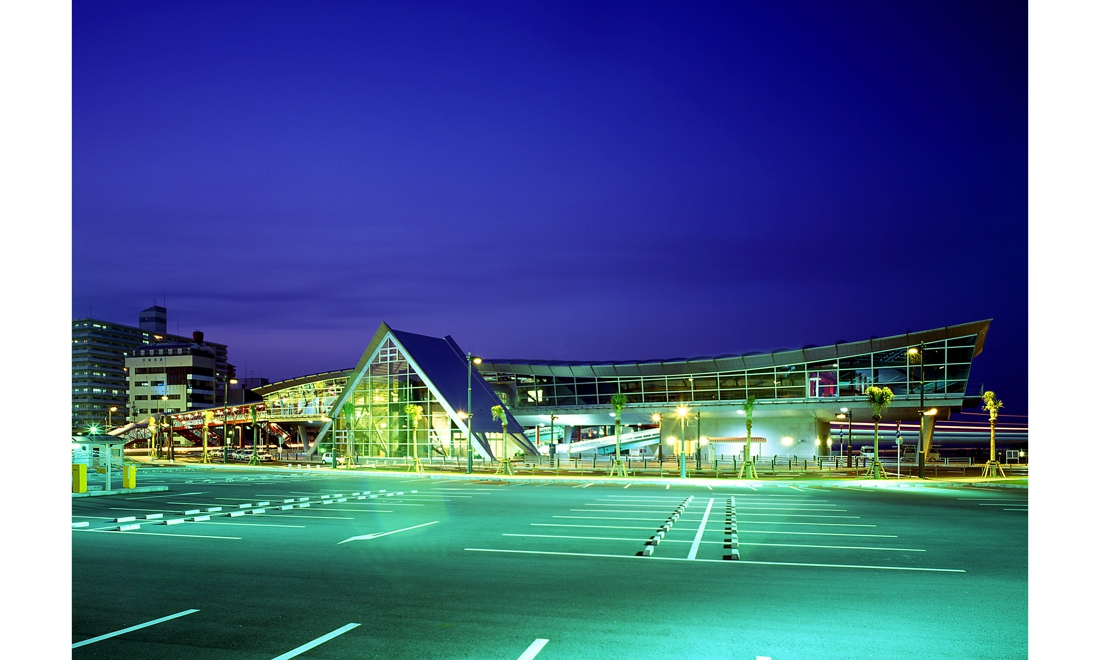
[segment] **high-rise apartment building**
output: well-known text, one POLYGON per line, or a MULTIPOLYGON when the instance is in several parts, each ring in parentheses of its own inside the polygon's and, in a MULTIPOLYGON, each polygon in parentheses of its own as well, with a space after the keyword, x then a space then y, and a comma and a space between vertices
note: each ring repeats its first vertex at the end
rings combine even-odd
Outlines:
MULTIPOLYGON (((135 413, 131 411, 126 363, 126 358, 138 348, 161 345, 191 345, 194 338, 167 334, 167 308, 155 305, 140 313, 137 327, 91 318, 73 319, 72 327, 72 427, 84 431, 90 424, 104 425, 109 421, 115 426, 134 419, 135 413)), ((227 362, 227 345, 205 342, 214 352, 213 405, 221 405, 226 375, 234 368, 227 362)))

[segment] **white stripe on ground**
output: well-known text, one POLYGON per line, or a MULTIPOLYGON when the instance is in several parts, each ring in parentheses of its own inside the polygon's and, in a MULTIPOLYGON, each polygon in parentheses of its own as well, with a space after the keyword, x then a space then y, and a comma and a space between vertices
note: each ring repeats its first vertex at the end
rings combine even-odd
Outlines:
POLYGON ((549 639, 536 639, 524 652, 517 660, 531 660, 536 657, 541 650, 547 643, 549 639))
POLYGON ((795 525, 818 526, 835 526, 858 527, 878 527, 874 524, 842 523, 823 523, 801 522, 760 521, 751 521, 750 524, 773 525, 795 525))
POLYGON ((810 532, 778 531, 776 530, 762 530, 758 531, 752 530, 747 530, 740 528, 738 534, 780 534, 795 535, 828 536, 859 537, 886 538, 898 538, 898 535, 874 534, 838 533, 810 532))
POLYGON ((568 556, 597 557, 627 559, 671 561, 688 561, 705 562, 732 565, 761 565, 840 568, 875 570, 888 570, 922 572, 935 572, 966 573, 964 569, 907 567, 811 563, 791 562, 776 562, 745 560, 731 561, 726 560, 700 559, 690 560, 683 558, 656 556, 625 555, 522 550, 492 549, 480 548, 464 548, 465 551, 515 554, 526 554, 568 556))
POLYGON ((146 622, 117 631, 78 642, 72 644, 71 648, 77 648, 127 633, 136 630, 151 626, 200 611, 197 609, 190 609, 178 613, 146 622))
POLYGON ((198 495, 205 494, 205 492, 193 492, 189 493, 175 493, 159 495, 124 498, 127 500, 140 500, 183 496, 198 495))
POLYGON ((600 520, 618 520, 635 521, 658 522, 666 520, 662 518, 641 518, 619 517, 584 516, 565 516, 557 515, 551 517, 555 519, 577 519, 600 520))
POLYGON ((615 499, 640 500, 647 500, 670 501, 678 500, 680 499, 673 496, 655 496, 627 495, 615 496, 617 495, 609 495, 598 500, 615 499))
POLYGON ((620 529, 653 530, 652 526, 641 527, 631 526, 611 526, 591 525, 569 524, 537 523, 531 523, 532 526, 543 526, 558 527, 581 528, 604 529, 620 529))
POLYGON ((108 533, 114 535, 150 535, 172 537, 203 538, 214 539, 241 540, 242 537, 219 536, 211 535, 200 535, 177 533, 160 533, 132 531, 117 531, 112 528, 102 528, 100 529, 75 529, 72 531, 83 532, 94 532, 108 533))
POLYGON ((361 625, 358 623, 350 623, 346 625, 294 649, 276 657, 272 660, 288 660, 305 652, 353 629, 361 625))
POLYGON ((202 521, 193 524, 231 525, 240 526, 253 526, 266 527, 289 528, 304 528, 307 526, 297 525, 271 524, 261 523, 244 523, 221 521, 215 521, 202 521))
POLYGON ((688 555, 687 559, 694 560, 696 557, 698 550, 714 502, 714 498, 710 498, 694 540, 688 555))
POLYGON ((432 521, 429 522, 404 528, 385 532, 368 534, 352 537, 337 543, 341 544, 357 540, 369 540, 382 537, 431 525, 438 523, 440 521, 432 521))
POLYGON ((624 489, 628 489, 632 484, 626 484, 628 485, 624 486, 624 489))
POLYGON ((1008 511, 1019 511, 1028 512, 1028 508, 1006 508, 1003 510, 1008 511))
POLYGON ((298 518, 340 520, 354 520, 354 517, 343 517, 321 516, 315 516, 303 515, 296 513, 287 513, 278 512, 266 514, 273 517, 289 517, 298 518))
POLYGON ((925 552, 926 549, 876 547, 854 546, 811 545, 809 544, 793 544, 771 543, 740 542, 739 545, 763 546, 780 547, 798 547, 828 549, 872 550, 875 551, 897 551, 920 552, 925 552))

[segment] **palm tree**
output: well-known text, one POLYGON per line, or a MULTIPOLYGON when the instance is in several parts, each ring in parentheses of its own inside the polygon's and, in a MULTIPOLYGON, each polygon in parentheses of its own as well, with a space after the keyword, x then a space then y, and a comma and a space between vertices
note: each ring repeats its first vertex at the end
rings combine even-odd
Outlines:
POLYGON ((508 420, 506 410, 500 405, 491 407, 492 419, 500 421, 502 429, 501 469, 500 467, 500 473, 511 474, 510 459, 507 452, 507 436, 508 420))
POLYGON ((983 401, 982 410, 989 412, 990 430, 990 458, 983 471, 983 476, 996 476, 994 472, 1000 472, 1003 477, 1003 471, 996 459, 995 442, 995 427, 999 411, 1004 405, 1002 401, 997 399, 993 391, 985 391, 982 396, 983 401))
POLYGON ((755 466, 751 460, 751 451, 750 447, 751 443, 752 415, 756 397, 753 395, 749 395, 742 407, 746 418, 746 440, 742 465, 738 472, 738 478, 747 478, 752 479, 757 477, 755 466))
POLYGON ((865 390, 866 401, 873 407, 874 435, 874 456, 872 466, 870 471, 874 479, 878 479, 882 470, 879 458, 879 422, 882 418, 882 414, 890 405, 894 396, 892 390, 888 387, 869 386, 865 390))
POLYGON ((412 442, 414 459, 415 463, 419 463, 419 458, 417 449, 416 436, 420 419, 423 417, 423 410, 422 406, 412 404, 408 404, 404 407, 404 411, 408 417, 412 427, 412 442))
POLYGON ((617 393, 612 396, 610 401, 614 414, 615 419, 616 449, 615 464, 611 471, 618 476, 626 476, 621 459, 621 414, 624 407, 627 402, 627 397, 621 393, 617 393))

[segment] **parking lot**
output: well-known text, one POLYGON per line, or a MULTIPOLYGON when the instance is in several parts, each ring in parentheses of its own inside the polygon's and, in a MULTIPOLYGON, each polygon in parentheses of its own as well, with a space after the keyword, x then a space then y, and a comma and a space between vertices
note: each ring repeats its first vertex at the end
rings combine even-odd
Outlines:
POLYGON ((655 655, 673 658, 1007 658, 1027 656, 1027 489, 858 487, 853 484, 773 482, 704 484, 509 481, 313 470, 141 468, 140 485, 166 485, 169 491, 73 499, 73 658, 212 658, 637 658, 655 655))

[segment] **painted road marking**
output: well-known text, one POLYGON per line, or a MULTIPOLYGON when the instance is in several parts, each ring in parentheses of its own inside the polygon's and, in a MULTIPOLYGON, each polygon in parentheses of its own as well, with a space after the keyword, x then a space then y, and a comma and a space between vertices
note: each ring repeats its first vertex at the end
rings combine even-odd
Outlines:
POLYGON ((823 523, 801 522, 762 521, 751 521, 750 524, 773 525, 795 525, 818 526, 834 526, 857 527, 878 527, 874 524, 844 523, 823 523))
POLYGON ((714 498, 710 498, 708 504, 697 532, 693 543, 688 555, 687 559, 692 560, 696 558, 699 546, 711 511, 713 506, 714 498))
POLYGON ((710 485, 706 485, 707 489, 709 490, 713 490, 713 489, 710 485))
POLYGON ((389 535, 398 533, 431 525, 436 524, 441 521, 433 521, 431 522, 425 523, 392 531, 370 534, 352 537, 338 543, 341 544, 352 541, 363 540, 369 540, 389 535))
POLYGON ((666 490, 669 490, 670 488, 670 484, 666 484, 666 490))
POLYGON ((532 526, 545 526, 558 527, 581 528, 604 529, 624 529, 647 530, 652 530, 652 527, 620 526, 587 525, 573 524, 538 523, 531 523, 532 526))
POLYGON ((726 560, 700 559, 689 560, 684 558, 656 556, 626 555, 523 550, 489 549, 485 548, 464 548, 465 551, 496 553, 594 557, 628 559, 672 561, 688 561, 705 562, 728 565, 744 565, 748 564, 761 565, 862 569, 867 570, 886 570, 924 572, 966 573, 964 569, 907 567, 810 563, 792 562, 778 562, 747 560, 732 562, 726 560))
MULTIPOLYGON (((800 514, 782 514, 786 517, 801 517, 824 518, 853 519, 859 519, 861 516, 847 515, 822 515, 800 514)), ((770 514, 757 513, 751 514, 744 514, 743 512, 742 517, 749 516, 758 517, 772 515, 770 514)))
POLYGON ((190 609, 178 613, 146 622, 117 631, 78 642, 72 644, 71 648, 77 648, 117 636, 140 629, 151 626, 200 611, 197 609, 190 609))
POLYGON ((288 660, 305 652, 351 630, 359 626, 359 623, 350 623, 346 625, 294 649, 276 657, 272 660, 288 660))
POLYGON ((1008 511, 1019 511, 1028 512, 1028 508, 1006 508, 1003 510, 1008 511))
POLYGON ((548 643, 549 639, 536 639, 517 660, 531 660, 537 656, 544 646, 548 643))
POLYGON ((620 517, 587 516, 568 516, 556 515, 551 518, 558 519, 579 519, 602 520, 616 520, 661 522, 666 518, 642 518, 620 517))
POLYGON ((241 540, 241 537, 218 536, 208 535, 198 535, 178 533, 162 533, 129 531, 116 531, 112 529, 103 528, 98 529, 78 530, 75 531, 100 532, 110 533, 116 535, 151 535, 173 537, 208 538, 213 539, 241 540))
POLYGON ((344 517, 322 516, 315 516, 303 515, 295 513, 296 514, 272 514, 271 517, 292 517, 296 519, 300 518, 330 520, 354 520, 354 517, 344 517))
POLYGON ((218 525, 252 526, 291 528, 304 528, 307 526, 295 525, 274 524, 258 523, 245 523, 235 522, 213 521, 209 521, 205 524, 218 525))
POLYGON ((128 500, 139 500, 160 498, 185 496, 206 494, 204 492, 193 492, 189 493, 175 493, 160 495, 149 496, 135 497, 125 498, 128 500))
POLYGON ((628 489, 632 484, 630 484, 628 483, 625 487, 624 485, 624 489, 628 489))
POLYGON ((746 530, 742 528, 738 531, 743 534, 747 533, 752 534, 777 534, 800 535, 823 536, 869 537, 878 538, 898 538, 898 535, 875 534, 839 533, 782 531, 772 530, 746 530))
POLYGON ((991 503, 980 503, 979 506, 1002 506, 1006 503, 1011 503, 1011 501, 1007 502, 991 503))
POLYGON ((822 545, 800 544, 764 543, 741 542, 740 545, 762 546, 783 547, 803 547, 808 548, 831 549, 863 550, 884 551, 926 552, 926 549, 901 548, 876 547, 854 546, 842 546, 822 545))

